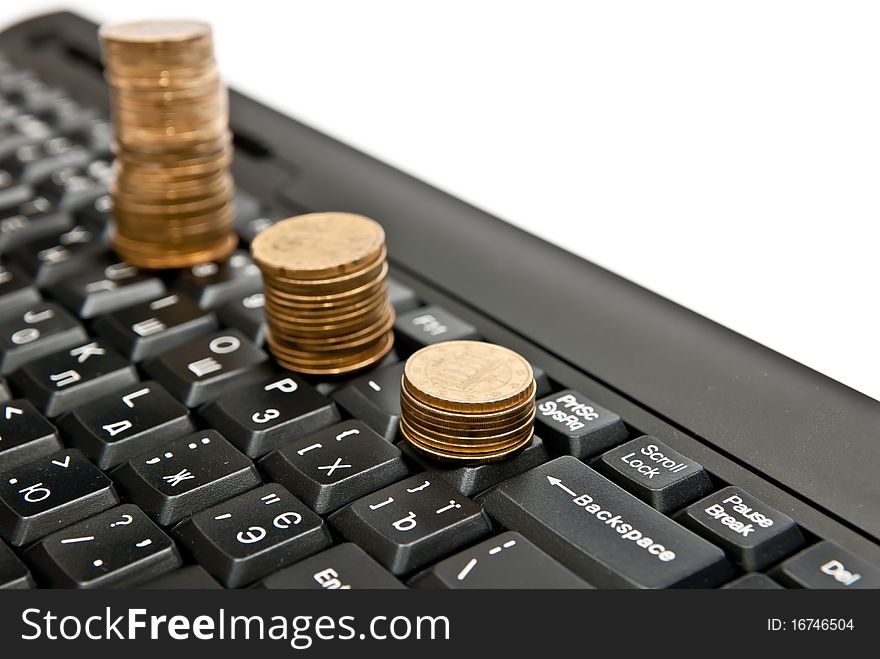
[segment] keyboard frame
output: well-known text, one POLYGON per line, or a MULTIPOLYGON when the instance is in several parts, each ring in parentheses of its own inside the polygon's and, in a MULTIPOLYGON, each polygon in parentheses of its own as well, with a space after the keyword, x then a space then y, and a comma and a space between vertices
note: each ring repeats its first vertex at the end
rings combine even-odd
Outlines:
MULTIPOLYGON (((377 218, 386 229, 392 276, 414 289, 425 303, 437 303, 475 326, 486 339, 509 346, 545 369, 558 388, 572 387, 621 416, 634 429, 654 436, 701 464, 722 484, 736 485, 795 519, 807 534, 832 541, 880 566, 880 446, 880 403, 589 262, 583 260, 238 93, 230 91, 231 125, 236 138, 235 178, 239 187, 291 214, 313 210, 354 211, 377 218), (837 462, 828 458, 831 450, 842 451, 837 462)), ((84 103, 107 110, 107 93, 101 74, 95 24, 73 13, 60 12, 29 20, 0 33, 0 49, 15 64, 30 69, 84 103)))

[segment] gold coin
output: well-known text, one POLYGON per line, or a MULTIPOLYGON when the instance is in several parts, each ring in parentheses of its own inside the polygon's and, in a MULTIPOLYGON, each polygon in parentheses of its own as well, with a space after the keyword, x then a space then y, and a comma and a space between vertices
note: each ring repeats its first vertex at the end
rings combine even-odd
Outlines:
POLYGON ((286 219, 277 223, 259 233, 251 244, 252 257, 262 270, 270 272, 274 275, 295 280, 308 279, 326 279, 345 275, 358 268, 361 263, 373 261, 384 246, 384 232, 379 224, 366 217, 349 213, 314 213, 286 219))
POLYGON ((130 46, 167 47, 175 46, 189 48, 193 42, 201 42, 211 39, 212 34, 210 26, 206 22, 190 20, 145 20, 131 22, 110 24, 102 26, 99 31, 100 38, 105 44, 122 46, 126 48, 130 46))
POLYGON ((524 449, 532 442, 533 434, 527 434, 522 441, 500 451, 484 454, 465 454, 432 448, 412 439, 408 434, 406 426, 401 424, 401 432, 404 437, 414 449, 429 458, 443 462, 463 463, 469 466, 492 463, 511 457, 524 449))
POLYGON ((418 351, 408 359, 404 371, 404 375, 412 393, 420 400, 451 411, 492 410, 505 408, 527 398, 534 379, 530 363, 515 352, 501 346, 477 341, 450 341, 429 346, 418 351))

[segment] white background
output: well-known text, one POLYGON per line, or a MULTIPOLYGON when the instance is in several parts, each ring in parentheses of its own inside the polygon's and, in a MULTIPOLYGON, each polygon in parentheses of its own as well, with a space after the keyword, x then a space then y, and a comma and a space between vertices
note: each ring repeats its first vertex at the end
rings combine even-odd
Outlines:
MULTIPOLYGON (((403 169, 879 399, 878 224, 880 210, 880 2, 747 1, 539 2, 298 2, 152 0, 135 2, 71 0, 70 6, 98 20, 188 16, 213 22, 221 67, 230 84, 403 169)), ((0 24, 56 7, 56 3, 31 1, 3 3, 0 24)))

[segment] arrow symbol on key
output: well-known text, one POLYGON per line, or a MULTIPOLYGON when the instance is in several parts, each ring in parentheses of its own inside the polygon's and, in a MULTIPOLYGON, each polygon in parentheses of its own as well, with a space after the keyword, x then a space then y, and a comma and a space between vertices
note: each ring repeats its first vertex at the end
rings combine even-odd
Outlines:
POLYGON ((66 455, 63 461, 52 460, 51 463, 64 468, 65 468, 69 467, 70 461, 70 455, 66 455))
POLYGON ((550 484, 558 487, 570 495, 576 497, 576 493, 564 485, 560 479, 555 477, 547 476, 547 479, 550 484))

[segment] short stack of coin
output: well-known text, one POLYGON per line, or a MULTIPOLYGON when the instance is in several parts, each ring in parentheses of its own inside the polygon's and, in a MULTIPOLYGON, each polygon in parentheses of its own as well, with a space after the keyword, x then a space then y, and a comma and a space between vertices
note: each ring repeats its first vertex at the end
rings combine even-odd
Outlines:
POLYGON ((251 244, 252 258, 262 272, 264 288, 264 308, 267 320, 267 343, 278 362, 288 369, 305 374, 334 375, 353 372, 375 364, 392 349, 394 312, 387 298, 386 285, 387 265, 384 232, 379 223, 360 215, 345 213, 313 213, 285 219, 262 231, 251 244))
POLYGON ((235 189, 228 168, 232 158, 231 138, 228 126, 228 99, 215 64, 211 29, 207 24, 195 21, 146 21, 102 26, 100 32, 106 79, 110 88, 114 132, 115 180, 111 188, 115 221, 113 248, 130 264, 150 268, 177 268, 225 258, 236 246, 232 200, 235 189))
POLYGON ((480 464, 496 461, 511 456, 528 445, 532 438, 535 415, 536 385, 530 363, 515 352, 497 345, 474 341, 452 341, 428 346, 414 353, 406 362, 401 384, 401 410, 400 427, 403 437, 418 451, 434 459, 462 464, 480 464))

